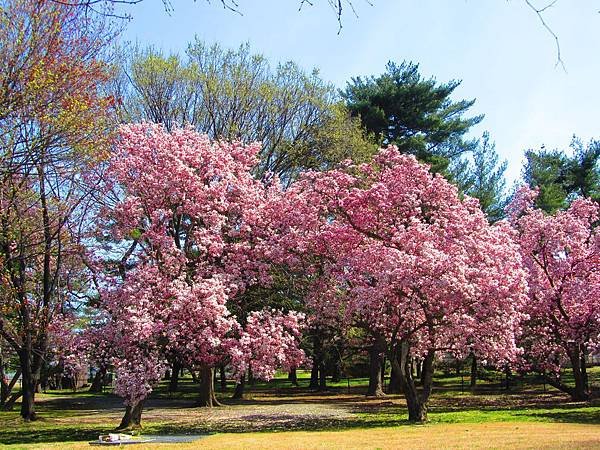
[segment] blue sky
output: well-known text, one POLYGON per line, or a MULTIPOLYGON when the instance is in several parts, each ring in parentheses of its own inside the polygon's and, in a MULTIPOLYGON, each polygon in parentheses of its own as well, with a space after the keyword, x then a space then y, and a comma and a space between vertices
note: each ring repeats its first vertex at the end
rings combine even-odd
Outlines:
MULTIPOLYGON (((147 0, 127 10, 133 17, 123 35, 123 39, 156 46, 166 51, 183 52, 195 36, 209 43, 217 42, 226 47, 236 47, 248 40, 254 51, 265 55, 273 62, 294 60, 307 69, 318 68, 322 78, 341 88, 353 76, 383 73, 387 61, 410 60, 420 64, 421 72, 442 82, 452 79, 462 79, 462 84, 455 92, 455 98, 476 98, 473 114, 483 113, 486 117, 472 132, 476 136, 488 129, 500 155, 509 162, 508 178, 512 183, 520 174, 523 151, 529 148, 567 148, 574 133, 586 141, 593 137, 600 138, 600 59, 600 0, 560 0, 545 12, 544 18, 558 36, 566 71, 556 65, 557 58, 554 40, 523 0, 371 0, 372 6, 365 0, 353 0, 358 18, 347 7, 342 17, 343 27, 339 34, 335 15, 326 0, 314 0, 298 12, 299 0, 237 0, 241 14, 224 10, 219 0, 203 1, 173 0, 174 11, 166 13, 161 0, 147 0)), ((544 6, 544 0, 530 0, 539 7, 544 6)))

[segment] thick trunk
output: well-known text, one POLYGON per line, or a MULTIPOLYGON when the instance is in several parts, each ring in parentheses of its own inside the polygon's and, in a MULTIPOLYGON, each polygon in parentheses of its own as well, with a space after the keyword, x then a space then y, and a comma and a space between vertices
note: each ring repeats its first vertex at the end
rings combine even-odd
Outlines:
POLYGON ((233 394, 231 398, 234 399, 243 399, 244 395, 245 387, 246 375, 245 377, 245 373, 238 382, 235 387, 234 393, 233 394))
POLYGON ((586 354, 585 349, 581 357, 581 370, 583 385, 585 392, 590 392, 589 385, 586 363, 586 354))
POLYGON ((342 372, 341 367, 341 363, 337 358, 333 364, 333 368, 332 377, 331 381, 336 383, 340 381, 341 381, 342 372))
POLYGON ((477 373, 478 369, 477 364, 477 360, 476 355, 472 354, 471 364, 470 375, 470 388, 473 389, 476 387, 477 377, 477 373))
POLYGON ((314 360, 313 363, 311 370, 311 374, 309 388, 312 389, 318 389, 319 385, 319 365, 318 361, 314 360))
POLYGON ((106 376, 106 369, 105 367, 101 367, 96 373, 93 379, 92 383, 90 387, 89 392, 96 393, 101 393, 103 389, 105 374, 106 376))
POLYGON ((131 405, 127 405, 125 413, 117 430, 126 430, 141 429, 141 418, 143 409, 143 405, 144 401, 143 400, 131 405))
POLYGON ((391 366, 391 370, 390 379, 388 387, 388 394, 398 394, 402 393, 401 382, 396 367, 399 364, 394 364, 391 360, 390 362, 391 366))
POLYGON ((569 355, 572 367, 575 384, 575 386, 569 393, 574 401, 586 401, 590 399, 590 393, 588 387, 588 383, 585 359, 584 356, 584 352, 580 352, 574 349, 569 355))
POLYGON ((510 390, 512 373, 510 367, 507 366, 504 371, 505 373, 505 386, 506 390, 510 390))
POLYGON ((288 379, 294 386, 298 386, 297 372, 296 368, 291 368, 288 374, 288 379))
POLYGON ((174 361, 172 365, 171 376, 169 382, 169 392, 175 392, 178 390, 178 386, 179 374, 181 369, 181 365, 178 361, 174 361))
POLYGON ((408 410, 409 421, 422 423, 427 421, 427 412, 428 402, 432 387, 434 351, 430 350, 423 361, 422 366, 422 372, 423 388, 420 394, 418 391, 412 375, 412 371, 410 365, 410 358, 411 360, 408 343, 402 342, 399 349, 400 357, 393 357, 392 362, 399 376, 406 401, 408 410))
POLYGON ((376 340, 372 345, 369 351, 370 362, 369 373, 369 383, 366 396, 381 397, 385 396, 382 383, 382 368, 385 349, 380 340, 376 340))
POLYGON ((325 391, 327 390, 326 377, 326 373, 325 366, 324 362, 322 362, 319 367, 319 385, 318 390, 321 391, 325 391))
POLYGON ((208 407, 221 406, 221 405, 216 398, 214 387, 213 368, 207 366, 203 366, 200 370, 200 389, 199 396, 197 404, 202 407, 208 407))
POLYGON ((219 369, 220 386, 220 390, 221 392, 225 392, 227 388, 227 380, 226 375, 225 366, 221 365, 219 369))
POLYGON ((26 421, 32 421, 36 419, 35 406, 34 402, 35 398, 35 393, 37 382, 32 365, 32 354, 26 347, 19 352, 19 356, 21 367, 21 386, 22 384, 21 393, 22 398, 20 416, 26 421))

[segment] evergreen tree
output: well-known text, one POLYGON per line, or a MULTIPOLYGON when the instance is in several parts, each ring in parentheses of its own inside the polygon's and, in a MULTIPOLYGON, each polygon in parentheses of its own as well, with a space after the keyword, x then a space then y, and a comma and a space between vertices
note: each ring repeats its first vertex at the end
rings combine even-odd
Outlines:
POLYGON ((600 202, 600 141, 592 140, 585 147, 579 138, 574 137, 570 147, 574 150, 574 156, 568 160, 566 183, 569 194, 584 197, 588 197, 600 202))
POLYGON ((529 150, 525 152, 526 162, 523 171, 524 181, 531 186, 539 189, 539 195, 536 201, 536 206, 547 212, 552 213, 560 209, 565 209, 573 199, 580 197, 590 197, 598 200, 600 196, 600 142, 592 140, 586 147, 578 138, 574 137, 571 146, 573 153, 571 157, 559 150, 548 151, 543 147, 538 151, 529 150))
POLYGON ((485 132, 481 140, 473 151, 473 161, 468 167, 466 173, 466 177, 461 184, 464 192, 469 195, 478 199, 482 209, 490 221, 494 222, 501 219, 503 216, 504 207, 506 202, 505 193, 506 182, 504 177, 507 166, 507 161, 499 162, 499 157, 495 149, 495 143, 490 141, 489 133, 485 132))
POLYGON ((484 116, 464 117, 476 100, 453 101, 449 98, 461 81, 454 80, 440 84, 433 78, 425 79, 418 73, 419 65, 409 62, 403 62, 399 65, 389 61, 386 67, 386 72, 378 77, 354 77, 341 94, 353 115, 358 116, 369 133, 373 133, 379 145, 394 144, 404 153, 413 153, 421 160, 431 164, 436 171, 443 172, 447 169, 450 159, 473 149, 474 141, 465 140, 465 135, 470 128, 481 121, 484 116))

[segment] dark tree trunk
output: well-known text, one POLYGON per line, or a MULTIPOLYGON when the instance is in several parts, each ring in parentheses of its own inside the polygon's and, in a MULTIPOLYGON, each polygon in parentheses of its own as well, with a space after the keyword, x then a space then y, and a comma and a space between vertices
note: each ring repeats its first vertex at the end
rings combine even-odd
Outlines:
POLYGON ((171 376, 169 382, 169 389, 168 387, 169 392, 177 392, 178 388, 179 375, 182 368, 182 366, 180 362, 176 360, 172 363, 172 365, 171 376))
POLYGON ((381 397, 385 396, 382 383, 382 368, 385 348, 380 339, 376 339, 369 351, 370 362, 369 373, 369 383, 366 396, 381 397))
POLYGON ((216 398, 214 387, 213 368, 207 366, 203 366, 200 370, 200 389, 198 402, 198 406, 204 407, 208 407, 221 406, 221 405, 216 398))
POLYGON ((5 378, 3 363, 0 358, 0 406, 3 406, 6 402, 7 399, 9 395, 8 384, 7 380, 5 378))
POLYGON ((93 379, 92 383, 90 387, 89 392, 96 393, 101 393, 103 389, 105 374, 106 376, 106 369, 105 367, 101 367, 96 373, 93 379))
POLYGON ((4 405, 3 410, 6 411, 12 411, 15 403, 21 397, 22 393, 21 391, 18 392, 13 394, 9 397, 4 405))
POLYGON ((581 366, 582 381, 583 387, 585 392, 589 394, 590 393, 588 376, 587 372, 586 361, 586 355, 585 349, 582 354, 580 368, 581 366))
POLYGON ((416 358, 415 357, 416 373, 416 377, 422 382, 421 378, 422 376, 422 362, 420 359, 416 358))
POLYGON ((427 410, 429 397, 431 393, 433 376, 433 371, 434 351, 430 350, 423 361, 422 370, 423 388, 420 394, 417 389, 412 374, 410 366, 410 357, 408 344, 404 342, 400 344, 400 357, 393 356, 392 361, 399 376, 406 401, 409 415, 409 421, 422 423, 427 421, 427 410))
POLYGON ((331 382, 340 382, 341 380, 342 373, 341 366, 341 361, 337 358, 336 358, 333 364, 332 378, 331 382))
POLYGON ((323 362, 322 361, 319 367, 319 383, 318 390, 321 391, 326 391, 327 389, 326 378, 326 374, 325 363, 323 362))
POLYGON ((313 338, 313 365, 311 371, 311 375, 309 387, 311 389, 319 389, 319 373, 323 360, 323 354, 322 343, 320 338, 317 333, 313 338))
POLYGON ((585 352, 581 352, 577 350, 572 350, 569 355, 572 367, 575 384, 575 387, 570 389, 569 393, 574 401, 586 401, 590 399, 590 393, 588 387, 588 381, 585 357, 585 352))
POLYGON ((220 383, 220 388, 221 392, 225 392, 227 388, 227 380, 226 375, 225 366, 221 365, 219 369, 220 383))
POLYGON ((311 374, 309 388, 312 389, 318 389, 319 385, 319 365, 318 361, 314 360, 313 363, 311 370, 311 374))
POLYGON ((294 386, 298 386, 297 372, 296 368, 291 368, 288 374, 288 379, 294 386))
POLYGON ((478 373, 477 360, 476 355, 472 354, 470 373, 470 389, 474 389, 476 386, 477 379, 478 373))
POLYGON ((506 366, 505 370, 504 368, 505 376, 505 384, 506 382, 505 388, 506 390, 510 390, 511 377, 512 373, 510 367, 506 366))
MULTIPOLYGON (((8 400, 11 395, 13 389, 21 374, 21 370, 18 369, 9 383, 7 384, 3 374, 2 383, 2 394, 0 400, 0 405, 5 406, 8 400)), ((20 397, 20 392, 19 395, 15 400, 20 397)), ((14 405, 14 400, 13 403, 14 405)))
POLYGON ((22 386, 21 393, 22 398, 20 416, 26 421, 32 421, 36 419, 35 406, 35 394, 37 383, 36 375, 33 366, 32 353, 28 348, 24 348, 19 352, 19 356, 21 367, 21 382, 22 386))
POLYGON ((117 430, 126 430, 141 429, 141 419, 143 408, 144 401, 143 400, 131 405, 127 405, 125 413, 117 430))
POLYGON ((402 393, 401 384, 399 376, 397 375, 397 371, 394 366, 397 365, 392 362, 391 361, 391 366, 390 381, 389 381, 387 393, 390 394, 397 394, 402 393))
POLYGON ((232 399, 243 399, 244 395, 245 387, 246 375, 244 374, 236 384, 233 395, 232 394, 232 399))

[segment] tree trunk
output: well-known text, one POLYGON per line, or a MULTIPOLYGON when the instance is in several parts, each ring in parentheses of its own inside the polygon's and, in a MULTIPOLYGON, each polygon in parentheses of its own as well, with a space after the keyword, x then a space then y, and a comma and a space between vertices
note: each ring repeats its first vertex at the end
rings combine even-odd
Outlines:
POLYGON ((36 417, 34 399, 35 401, 35 393, 37 382, 33 368, 32 355, 30 350, 25 347, 19 352, 19 356, 22 374, 21 375, 21 382, 22 386, 21 393, 22 398, 20 416, 26 421, 34 421, 36 417))
POLYGON ((132 430, 141 428, 141 419, 143 408, 144 401, 143 400, 131 405, 127 405, 125 413, 117 430, 132 430))
POLYGON ((422 372, 422 362, 420 359, 416 358, 415 357, 416 372, 416 376, 421 382, 422 372))
POLYGON ((15 403, 21 397, 22 393, 20 390, 19 392, 12 394, 7 400, 3 407, 4 412, 5 411, 12 411, 15 403))
POLYGON ((320 338, 318 328, 313 336, 313 365, 311 371, 311 375, 309 387, 311 389, 319 389, 319 373, 323 360, 323 352, 322 343, 320 338))
POLYGON ((231 398, 234 399, 243 399, 244 395, 245 387, 246 375, 244 374, 236 384, 234 392, 231 398))
POLYGON ((477 377, 477 373, 478 369, 477 364, 477 359, 476 357, 473 353, 472 356, 470 374, 470 389, 474 389, 476 387, 477 377))
MULTIPOLYGON (((21 370, 18 369, 9 383, 6 383, 6 381, 3 377, 2 382, 2 395, 0 399, 0 405, 5 406, 8 400, 11 395, 13 389, 21 374, 21 370)), ((19 396, 15 398, 15 400, 21 396, 19 392, 19 396)), ((14 400, 13 403, 14 405, 14 400)))
POLYGON ((332 377, 331 381, 335 383, 340 382, 342 373, 340 360, 336 358, 333 364, 333 368, 332 377))
POLYGON ((588 375, 587 373, 586 360, 587 353, 585 349, 584 349, 582 353, 581 360, 581 369, 583 385, 585 392, 590 393, 588 375))
POLYGON ((402 387, 407 404, 409 417, 409 421, 422 423, 427 421, 427 410, 428 402, 432 387, 434 351, 430 350, 423 361, 422 366, 422 370, 423 388, 420 394, 417 390, 416 385, 412 376, 412 371, 410 365, 410 360, 409 345, 405 342, 400 343, 400 357, 394 356, 391 360, 395 367, 401 381, 402 387))
POLYGON ((381 397, 385 396, 382 383, 382 368, 385 348, 380 339, 376 339, 369 350, 370 364, 368 389, 366 395, 374 397, 381 397))
POLYGON ((296 368, 291 368, 288 374, 288 379, 294 386, 298 386, 297 372, 296 368))
POLYGON ((6 402, 7 399, 10 394, 8 388, 8 383, 6 379, 5 378, 5 374, 3 368, 1 360, 0 363, 0 406, 3 406, 6 402))
POLYGON ((175 360, 172 364, 171 376, 169 382, 169 389, 168 387, 169 392, 175 392, 178 390, 178 386, 179 374, 182 367, 181 368, 182 365, 178 362, 180 361, 175 360))
POLYGON ((96 393, 101 393, 103 390, 104 380, 106 373, 106 369, 105 367, 101 367, 96 373, 94 377, 91 385, 89 389, 89 392, 96 393))
POLYGON ((219 369, 220 385, 220 390, 221 392, 225 392, 227 388, 227 381, 225 367, 224 365, 221 365, 219 369))
POLYGON ((318 389, 319 385, 319 362, 315 360, 313 363, 311 370, 311 374, 309 388, 312 389, 318 389))
POLYGON ((586 354, 577 350, 572 350, 569 355, 572 366, 573 374, 575 382, 575 387, 568 392, 574 401, 586 401, 590 399, 590 393, 588 387, 587 375, 585 359, 581 354, 586 354))
POLYGON ((325 363, 323 362, 322 361, 319 367, 319 383, 318 390, 321 391, 326 391, 327 389, 326 380, 326 376, 325 363))
POLYGON ((206 366, 202 366, 200 370, 200 393, 199 398, 197 404, 202 407, 208 407, 221 406, 221 405, 216 398, 214 387, 213 368, 206 366))
POLYGON ((395 367, 399 364, 395 364, 390 360, 391 368, 390 379, 388 387, 388 394, 398 394, 402 393, 401 382, 395 367))

